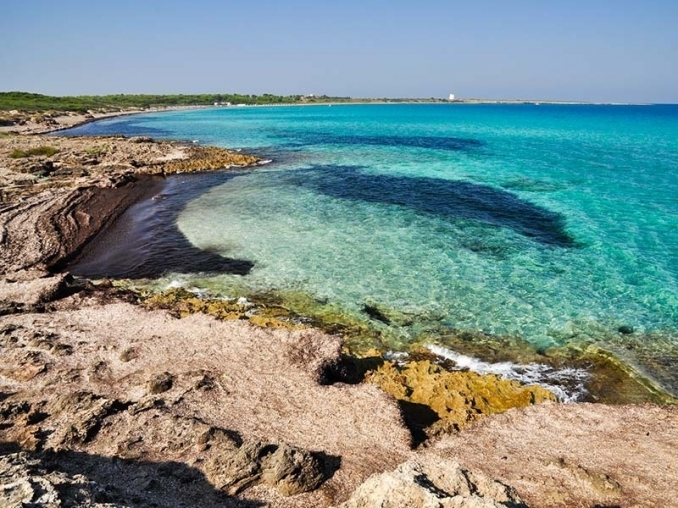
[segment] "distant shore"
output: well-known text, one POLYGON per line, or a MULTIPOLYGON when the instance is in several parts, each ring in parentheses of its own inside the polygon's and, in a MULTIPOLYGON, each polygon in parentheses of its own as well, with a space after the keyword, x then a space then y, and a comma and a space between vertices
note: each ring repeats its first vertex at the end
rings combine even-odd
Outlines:
POLYGON ((652 105, 643 103, 623 103, 556 100, 518 99, 459 98, 452 100, 433 98, 422 99, 354 98, 347 98, 340 100, 326 99, 315 99, 292 102, 258 104, 240 103, 236 104, 226 103, 159 106, 145 107, 112 108, 93 109, 86 112, 56 110, 47 108, 34 110, 0 110, 0 133, 41 134, 65 130, 102 119, 131 115, 185 110, 252 107, 326 106, 355 105, 435 104, 442 105, 521 105, 614 106, 631 106, 652 105))

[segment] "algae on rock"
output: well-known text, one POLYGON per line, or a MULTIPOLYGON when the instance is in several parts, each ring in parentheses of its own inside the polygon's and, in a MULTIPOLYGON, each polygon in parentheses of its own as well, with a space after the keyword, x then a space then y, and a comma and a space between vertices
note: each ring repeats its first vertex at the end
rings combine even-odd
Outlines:
POLYGON ((556 395, 538 385, 526 386, 516 381, 503 379, 493 374, 483 375, 468 371, 448 371, 426 360, 408 362, 401 366, 394 362, 387 361, 366 376, 366 380, 377 385, 402 403, 406 414, 414 418, 415 422, 421 425, 431 424, 427 431, 429 436, 461 429, 485 415, 504 412, 512 408, 521 407, 544 402, 556 402, 556 395), (434 417, 426 421, 423 405, 436 412, 434 417))

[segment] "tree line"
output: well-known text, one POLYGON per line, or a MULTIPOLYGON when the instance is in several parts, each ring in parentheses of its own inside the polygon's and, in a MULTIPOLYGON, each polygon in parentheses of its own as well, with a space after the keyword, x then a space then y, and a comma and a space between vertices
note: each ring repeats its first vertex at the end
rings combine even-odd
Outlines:
POLYGON ((317 96, 305 97, 301 95, 277 95, 271 94, 253 95, 225 93, 221 94, 164 94, 160 95, 142 94, 120 94, 97 96, 67 96, 61 97, 16 91, 11 92, 0 92, 0 110, 43 111, 49 110, 86 112, 88 110, 113 110, 129 108, 141 108, 223 104, 227 103, 253 105, 306 103, 311 102, 348 102, 352 99, 348 97, 341 97, 317 96))

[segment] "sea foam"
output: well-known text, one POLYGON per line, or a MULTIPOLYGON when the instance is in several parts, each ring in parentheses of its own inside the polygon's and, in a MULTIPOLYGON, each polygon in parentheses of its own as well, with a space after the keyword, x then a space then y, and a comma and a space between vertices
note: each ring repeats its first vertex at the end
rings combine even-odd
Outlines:
POLYGON ((549 365, 540 363, 518 364, 511 362, 505 362, 489 363, 473 357, 467 356, 437 345, 430 345, 426 347, 435 355, 454 362, 459 370, 468 370, 481 374, 494 374, 506 379, 516 380, 529 385, 539 385, 554 393, 560 402, 576 402, 582 399, 586 394, 585 382, 590 378, 591 374, 586 370, 569 367, 561 369, 557 369, 549 365))

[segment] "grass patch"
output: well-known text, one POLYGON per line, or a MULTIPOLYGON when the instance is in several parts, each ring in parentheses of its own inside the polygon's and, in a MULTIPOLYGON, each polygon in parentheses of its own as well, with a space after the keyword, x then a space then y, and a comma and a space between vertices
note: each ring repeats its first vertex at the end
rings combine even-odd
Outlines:
POLYGON ((14 149, 9 155, 10 158, 24 158, 34 156, 45 156, 50 157, 57 153, 59 149, 49 146, 41 146, 36 148, 32 148, 27 150, 14 149))
POLYGON ((106 154, 108 150, 108 146, 104 145, 105 146, 93 146, 89 148, 88 148, 84 151, 89 155, 97 157, 102 156, 106 154))

